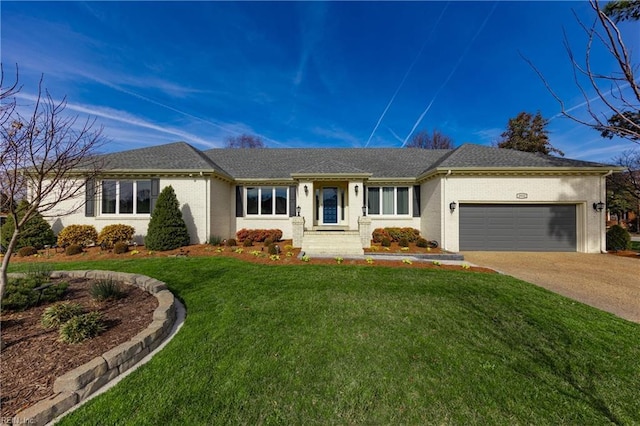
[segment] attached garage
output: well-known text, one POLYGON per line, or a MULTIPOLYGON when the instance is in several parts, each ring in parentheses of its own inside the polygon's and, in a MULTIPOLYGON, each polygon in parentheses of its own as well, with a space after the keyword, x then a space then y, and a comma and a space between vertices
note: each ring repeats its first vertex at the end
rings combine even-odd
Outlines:
POLYGON ((460 219, 459 233, 460 250, 474 251, 577 251, 576 205, 527 204, 460 204, 460 219))

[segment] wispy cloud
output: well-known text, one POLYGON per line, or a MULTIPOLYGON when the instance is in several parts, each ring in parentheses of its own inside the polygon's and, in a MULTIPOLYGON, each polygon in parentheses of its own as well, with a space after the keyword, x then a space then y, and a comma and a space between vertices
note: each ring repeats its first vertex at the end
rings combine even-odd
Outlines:
MULTIPOLYGON (((129 113, 105 107, 72 103, 66 103, 66 109, 78 113, 113 121, 135 127, 142 128, 178 137, 185 141, 192 142, 209 147, 213 147, 216 145, 198 136, 182 130, 164 125, 160 125, 144 120, 129 113)), ((35 103, 38 96, 21 92, 16 94, 16 98, 35 103)), ((61 101, 53 99, 57 103, 61 101)))
POLYGON ((414 125, 404 141, 402 146, 404 147, 414 132, 430 109, 440 93, 448 83, 468 53, 473 44, 485 27, 490 18, 493 14, 499 2, 496 1, 478 29, 458 59, 451 71, 442 84, 436 91, 433 97, 414 125))
POLYGON ((428 42, 433 35, 450 3, 447 3, 440 14, 428 35, 425 39, 421 47, 403 77, 401 81, 376 123, 364 147, 368 147, 374 135, 379 127, 387 112, 390 108, 399 92, 404 85, 405 82, 420 57, 428 42))

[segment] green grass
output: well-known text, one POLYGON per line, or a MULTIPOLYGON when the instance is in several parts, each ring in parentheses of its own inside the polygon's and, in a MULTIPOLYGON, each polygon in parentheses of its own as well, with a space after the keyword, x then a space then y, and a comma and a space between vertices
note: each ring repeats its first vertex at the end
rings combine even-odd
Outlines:
POLYGON ((633 250, 640 251, 640 241, 632 241, 631 244, 631 250, 633 250))
POLYGON ((429 270, 338 265, 262 266, 225 258, 174 258, 63 264, 57 268, 108 269, 146 274, 164 281, 186 303, 188 314, 185 325, 164 350, 114 388, 63 419, 61 425, 102 424, 569 424, 640 423, 640 326, 506 276, 429 270))

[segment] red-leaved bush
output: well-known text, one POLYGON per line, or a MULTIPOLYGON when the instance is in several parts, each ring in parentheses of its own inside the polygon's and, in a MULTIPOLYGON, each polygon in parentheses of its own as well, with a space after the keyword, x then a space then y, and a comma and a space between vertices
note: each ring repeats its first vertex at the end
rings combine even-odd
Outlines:
POLYGON ((262 242, 266 239, 270 239, 274 242, 280 241, 282 237, 282 231, 279 229, 242 229, 236 232, 236 237, 239 242, 244 242, 247 238, 255 242, 262 242))

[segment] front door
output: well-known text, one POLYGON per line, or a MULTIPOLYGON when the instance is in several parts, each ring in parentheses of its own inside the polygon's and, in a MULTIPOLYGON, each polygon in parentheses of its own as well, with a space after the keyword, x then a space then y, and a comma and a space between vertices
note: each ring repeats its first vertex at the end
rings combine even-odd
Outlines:
POLYGON ((323 224, 338 224, 338 188, 334 187, 324 187, 322 193, 323 191, 323 224))

